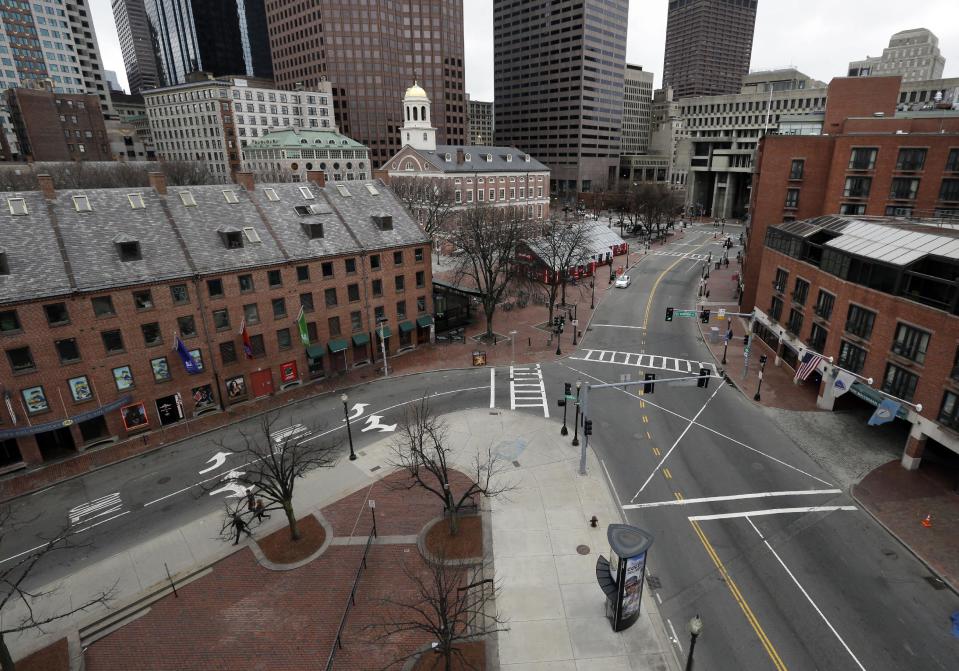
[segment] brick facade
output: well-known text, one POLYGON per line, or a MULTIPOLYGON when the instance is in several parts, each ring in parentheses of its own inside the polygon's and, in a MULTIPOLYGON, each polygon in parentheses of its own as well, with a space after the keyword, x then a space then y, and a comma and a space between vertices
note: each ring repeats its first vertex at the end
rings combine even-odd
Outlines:
POLYGON ((113 160, 99 98, 95 95, 63 94, 50 91, 18 88, 8 90, 7 97, 13 122, 19 141, 21 153, 30 161, 106 161, 113 160))

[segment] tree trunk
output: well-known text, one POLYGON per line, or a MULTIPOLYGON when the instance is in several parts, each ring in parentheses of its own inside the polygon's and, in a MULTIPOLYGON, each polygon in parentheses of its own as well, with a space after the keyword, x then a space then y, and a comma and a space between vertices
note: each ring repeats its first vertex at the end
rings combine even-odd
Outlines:
POLYGON ((486 336, 488 341, 492 342, 493 338, 493 316, 495 312, 495 305, 488 305, 484 303, 484 311, 487 323, 486 336))
POLYGON ((296 517, 292 505, 292 501, 284 501, 282 506, 287 517, 291 538, 292 541, 296 541, 301 538, 296 517))
POLYGON ((0 634, 0 668, 3 671, 15 671, 15 665, 10 652, 5 641, 4 637, 0 634))
POLYGON ((564 273, 561 285, 561 305, 566 305, 566 277, 564 273))

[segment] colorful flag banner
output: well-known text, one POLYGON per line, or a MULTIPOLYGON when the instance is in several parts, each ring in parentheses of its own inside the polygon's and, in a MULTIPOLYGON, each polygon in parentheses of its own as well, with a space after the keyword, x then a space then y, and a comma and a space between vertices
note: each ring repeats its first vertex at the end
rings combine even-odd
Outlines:
POLYGON ((878 426, 892 421, 896 416, 902 404, 887 398, 882 401, 868 421, 867 424, 871 426, 878 426))
POLYGON ((813 371, 815 371, 823 356, 811 351, 807 351, 802 357, 800 365, 796 368, 795 380, 806 380, 813 371))
POLYGON ((834 387, 834 396, 838 397, 847 392, 855 381, 855 377, 853 374, 846 371, 839 370, 833 385, 834 387))
POLYGON ((301 306, 298 314, 296 320, 297 327, 302 344, 306 347, 310 345, 310 338, 307 325, 304 308, 301 306))
POLYGON ((196 374, 202 371, 201 370, 197 362, 191 354, 177 333, 175 333, 174 349, 181 359, 188 374, 196 374))
POLYGON ((240 332, 239 333, 241 337, 243 350, 246 358, 251 359, 253 358, 253 352, 252 343, 246 326, 245 317, 241 322, 240 332))

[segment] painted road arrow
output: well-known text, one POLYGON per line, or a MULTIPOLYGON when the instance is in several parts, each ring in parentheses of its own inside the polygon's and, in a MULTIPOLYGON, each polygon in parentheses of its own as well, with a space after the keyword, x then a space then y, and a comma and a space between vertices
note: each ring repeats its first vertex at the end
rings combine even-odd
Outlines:
POLYGON ((351 410, 351 413, 349 417, 350 420, 354 420, 358 418, 362 415, 365 410, 370 404, 364 403, 355 403, 351 410))
POLYGON ((381 432, 390 432, 395 431, 397 424, 386 425, 381 423, 380 420, 384 417, 377 415, 372 415, 366 419, 367 426, 363 428, 361 432, 366 432, 375 429, 379 430, 381 432))
POLYGON ((220 468, 225 463, 226 457, 232 454, 232 452, 218 452, 205 463, 212 463, 214 464, 198 472, 200 474, 204 474, 220 468))

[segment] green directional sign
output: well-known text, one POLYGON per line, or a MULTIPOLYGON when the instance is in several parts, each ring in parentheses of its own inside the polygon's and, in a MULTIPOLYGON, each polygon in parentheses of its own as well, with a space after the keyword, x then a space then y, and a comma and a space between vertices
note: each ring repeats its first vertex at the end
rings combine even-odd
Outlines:
POLYGON ((697 316, 697 312, 694 310, 677 310, 675 313, 677 316, 682 317, 694 318, 697 316))
POLYGON ((576 396, 570 395, 566 395, 565 398, 568 401, 574 401, 576 400, 576 396))

